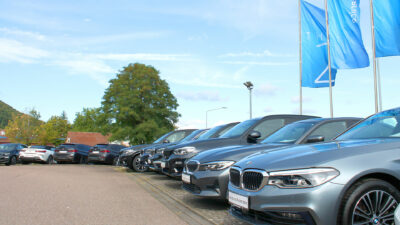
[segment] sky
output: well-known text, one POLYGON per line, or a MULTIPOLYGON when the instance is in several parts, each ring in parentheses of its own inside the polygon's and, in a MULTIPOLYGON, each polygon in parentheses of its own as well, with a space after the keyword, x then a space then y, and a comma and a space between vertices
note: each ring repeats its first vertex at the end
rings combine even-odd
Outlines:
MULTIPOLYGON (((208 112, 208 126, 249 119, 249 93, 243 83, 250 80, 254 85, 253 96, 253 118, 273 114, 290 114, 299 112, 299 76, 298 3, 294 0, 208 0, 198 1, 176 0, 116 0, 112 1, 94 0, 76 1, 25 0, 13 1, 0 0, 0 99, 20 111, 26 112, 33 108, 40 112, 44 121, 65 111, 72 123, 76 113, 81 112, 84 107, 99 107, 109 80, 114 78, 123 67, 136 62, 154 66, 168 83, 179 104, 178 111, 181 115, 178 126, 182 128, 205 128, 206 110, 223 107, 227 108, 208 112)), ((372 67, 362 69, 342 70, 338 72, 333 94, 334 116, 351 116, 364 117, 374 113, 374 96, 372 67)), ((400 82, 399 73, 400 57, 380 58, 383 109, 398 107, 398 102, 392 96, 397 93, 400 82)), ((327 88, 317 89, 303 88, 305 114, 329 117, 329 97, 327 88)), ((365 47, 371 57, 371 33, 368 1, 361 1, 361 26, 365 47)), ((309 0, 316 5, 323 8, 323 0, 309 0)))

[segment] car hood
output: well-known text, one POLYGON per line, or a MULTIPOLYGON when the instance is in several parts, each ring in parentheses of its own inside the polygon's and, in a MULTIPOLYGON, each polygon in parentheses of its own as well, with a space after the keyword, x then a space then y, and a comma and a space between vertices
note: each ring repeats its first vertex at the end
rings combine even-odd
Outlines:
POLYGON ((312 144, 287 147, 286 148, 269 151, 263 151, 254 154, 236 163, 235 165, 243 169, 247 168, 260 169, 271 171, 313 167, 320 166, 331 166, 335 164, 335 162, 348 157, 358 156, 361 154, 377 154, 377 158, 381 152, 387 150, 391 150, 395 146, 399 147, 400 141, 392 139, 370 139, 366 140, 335 141, 318 144, 312 144))
POLYGON ((205 163, 215 161, 238 161, 252 154, 265 150, 274 149, 286 146, 289 144, 256 144, 250 146, 246 145, 242 145, 228 146, 226 147, 213 149, 208 151, 202 152, 191 159, 196 160, 201 163, 205 163))

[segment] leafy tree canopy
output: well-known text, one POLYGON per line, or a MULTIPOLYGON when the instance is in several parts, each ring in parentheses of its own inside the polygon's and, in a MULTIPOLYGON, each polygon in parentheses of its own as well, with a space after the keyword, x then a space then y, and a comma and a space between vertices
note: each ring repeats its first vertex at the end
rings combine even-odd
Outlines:
POLYGON ((176 111, 178 104, 176 99, 170 91, 168 84, 165 80, 160 79, 158 71, 151 66, 147 66, 143 64, 135 63, 137 64, 130 64, 117 74, 117 78, 110 80, 110 84, 105 92, 102 103, 102 110, 107 117, 110 124, 110 131, 112 134, 111 140, 128 140, 133 144, 147 143, 152 141, 157 137, 169 131, 174 129, 174 125, 180 115, 176 111))
POLYGON ((105 115, 101 110, 101 108, 84 108, 82 112, 76 113, 76 117, 73 124, 72 131, 85 132, 97 132, 108 133, 107 129, 108 121, 107 117, 105 115))
POLYGON ((66 118, 66 116, 64 112, 61 116, 53 116, 45 123, 41 125, 38 129, 36 142, 43 145, 50 144, 52 144, 56 146, 62 143, 64 143, 67 136, 68 131, 71 129, 71 125, 66 118))
POLYGON ((32 109, 28 114, 15 114, 12 120, 8 124, 5 128, 5 131, 8 138, 13 142, 29 145, 33 143, 36 143, 38 130, 43 123, 40 119, 40 114, 36 110, 32 109))
POLYGON ((7 104, 0 100, 0 128, 5 128, 8 124, 9 121, 13 119, 13 115, 20 115, 22 114, 7 104))

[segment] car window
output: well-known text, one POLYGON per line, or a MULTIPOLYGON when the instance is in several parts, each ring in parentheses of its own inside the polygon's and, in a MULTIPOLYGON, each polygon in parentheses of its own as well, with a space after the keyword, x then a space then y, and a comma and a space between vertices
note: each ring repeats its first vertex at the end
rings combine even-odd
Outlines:
POLYGON ((165 134, 159 138, 155 141, 152 143, 156 143, 154 144, 159 143, 160 143, 169 135, 174 131, 170 131, 172 132, 169 132, 165 134))
POLYGON ((186 132, 184 131, 178 131, 174 133, 167 137, 166 140, 170 141, 169 142, 169 143, 173 143, 181 140, 186 136, 186 132))
POLYGON ((256 126, 253 130, 261 133, 261 137, 259 139, 261 140, 272 134, 274 132, 281 128, 285 125, 285 119, 267 119, 256 126))
POLYGON ((219 137, 223 138, 232 138, 241 136, 244 133, 251 127, 255 124, 260 120, 260 118, 256 118, 256 119, 247 120, 240 123, 236 125, 231 129, 224 134, 219 137))
POLYGON ((224 134, 234 127, 236 124, 231 124, 227 126, 218 133, 218 137, 222 136, 224 134))
POLYGON ((332 139, 335 137, 346 130, 347 129, 347 125, 346 121, 337 121, 333 122, 330 122, 322 125, 315 129, 309 136, 324 136, 326 142, 327 141, 332 139))
POLYGON ((317 122, 296 122, 287 125, 277 131, 265 139, 262 143, 288 143, 292 144, 294 143, 313 127, 317 122))
POLYGON ((5 150, 9 151, 15 149, 15 144, 3 144, 1 145, 0 146, 0 150, 5 150))

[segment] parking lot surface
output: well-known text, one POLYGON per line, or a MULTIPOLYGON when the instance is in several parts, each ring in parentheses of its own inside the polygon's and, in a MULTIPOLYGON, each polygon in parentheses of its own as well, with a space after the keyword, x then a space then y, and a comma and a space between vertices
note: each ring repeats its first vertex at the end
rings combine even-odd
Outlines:
POLYGON ((22 225, 27 224, 31 225, 64 224, 170 224, 188 224, 154 197, 126 174, 116 171, 114 167, 108 166, 82 165, 24 165, 20 166, 0 166, 0 225, 22 225))
POLYGON ((243 224, 228 215, 228 206, 227 202, 195 197, 180 188, 181 182, 156 173, 134 173, 123 168, 99 165, 19 165, 7 167, 0 166, 0 224, 16 224, 20 225, 27 224, 32 225, 39 224, 43 225, 50 224, 178 224, 233 224, 238 225, 243 224))

